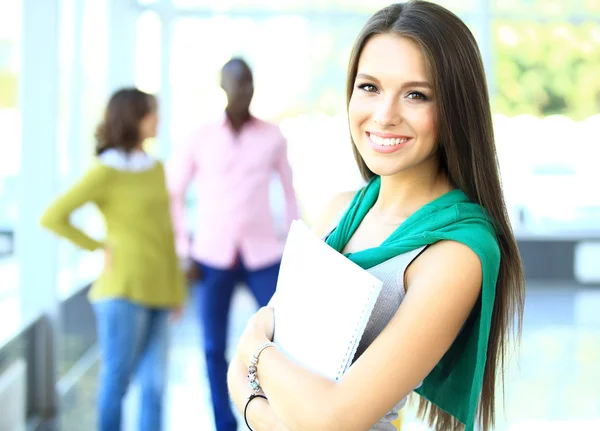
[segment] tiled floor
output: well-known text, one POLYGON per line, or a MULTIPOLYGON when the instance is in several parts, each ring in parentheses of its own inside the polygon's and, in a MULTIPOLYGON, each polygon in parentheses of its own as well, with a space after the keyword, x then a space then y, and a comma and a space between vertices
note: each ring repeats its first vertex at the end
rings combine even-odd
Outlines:
MULTIPOLYGON (((600 288, 583 290, 563 285, 529 285, 522 345, 518 362, 513 361, 507 376, 506 415, 500 418, 497 430, 518 431, 600 431, 600 288)), ((173 327, 173 346, 171 352, 170 383, 167 414, 167 430, 212 430, 209 396, 203 373, 203 360, 198 347, 200 337, 193 310, 190 309, 181 322, 173 327)), ((94 368, 67 403, 62 423, 62 431, 93 430, 93 407, 94 379, 98 368, 94 368)), ((231 325, 230 346, 234 347, 246 321, 256 308, 252 299, 242 288, 235 297, 231 325)), ((127 399, 127 430, 135 431, 136 397, 135 387, 127 399)), ((424 431, 428 429, 413 420, 411 409, 405 411, 405 425, 403 431, 424 431)))

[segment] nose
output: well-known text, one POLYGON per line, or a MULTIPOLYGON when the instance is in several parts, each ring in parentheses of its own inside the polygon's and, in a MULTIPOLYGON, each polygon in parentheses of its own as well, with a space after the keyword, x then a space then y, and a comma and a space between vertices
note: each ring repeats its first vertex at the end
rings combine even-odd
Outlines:
POLYGON ((391 96, 383 99, 378 105, 375 110, 373 114, 373 119, 379 126, 384 127, 391 127, 396 126, 400 124, 402 120, 400 109, 400 105, 398 102, 396 97, 391 96))

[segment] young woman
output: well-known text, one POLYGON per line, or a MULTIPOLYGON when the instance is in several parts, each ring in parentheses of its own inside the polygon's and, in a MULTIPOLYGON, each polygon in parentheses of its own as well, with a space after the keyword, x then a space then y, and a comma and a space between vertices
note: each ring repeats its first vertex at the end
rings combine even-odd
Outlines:
POLYGON ((89 293, 97 318, 98 338, 102 359, 99 398, 99 431, 115 431, 121 429, 122 403, 131 378, 136 371, 141 390, 140 431, 162 430, 162 401, 165 384, 167 355, 168 316, 172 310, 178 310, 184 300, 184 279, 176 256, 167 189, 162 164, 143 151, 144 140, 155 136, 158 122, 156 98, 136 89, 122 89, 113 95, 106 110, 104 120, 97 130, 97 162, 74 186, 52 203, 43 216, 41 221, 44 226, 86 250, 104 249, 105 263, 103 271, 89 293), (107 233, 105 241, 100 242, 90 237, 69 222, 69 217, 74 210, 88 202, 94 203, 106 219, 107 233))
MULTIPOLYGON (((474 36, 460 19, 442 7, 422 0, 389 6, 371 17, 358 37, 350 60, 348 80, 348 114, 354 154, 367 185, 337 208, 345 214, 326 239, 328 244, 385 282, 352 366, 340 380, 334 383, 299 366, 270 343, 274 331, 273 308, 262 308, 249 322, 228 373, 231 396, 253 430, 394 430, 393 421, 411 391, 420 394, 420 413, 436 431, 473 430, 477 421, 483 431, 494 428, 496 373, 501 374, 514 320, 520 329, 524 291, 522 264, 505 209, 499 178, 489 101, 482 62, 474 36), (254 389, 263 396, 248 397, 254 389)), ((333 223, 338 213, 330 210, 319 225, 333 223)))

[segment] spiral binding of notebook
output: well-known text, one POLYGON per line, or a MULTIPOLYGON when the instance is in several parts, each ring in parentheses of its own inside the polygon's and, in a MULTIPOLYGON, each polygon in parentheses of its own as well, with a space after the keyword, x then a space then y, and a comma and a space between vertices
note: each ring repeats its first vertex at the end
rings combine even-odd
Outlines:
POLYGON ((356 321, 356 326, 347 348, 347 353, 335 378, 336 382, 340 379, 350 366, 352 363, 368 321, 378 297, 380 289, 373 289, 368 299, 364 304, 363 312, 361 313, 362 317, 356 321))

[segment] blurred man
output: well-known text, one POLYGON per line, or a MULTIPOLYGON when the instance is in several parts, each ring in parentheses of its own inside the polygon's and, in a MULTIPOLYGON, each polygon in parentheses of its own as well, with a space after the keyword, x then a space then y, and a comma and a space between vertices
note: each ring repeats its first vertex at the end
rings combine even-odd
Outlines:
POLYGON ((237 424, 231 409, 226 381, 227 363, 225 359, 228 315, 233 291, 237 282, 242 281, 249 287, 260 306, 266 305, 275 291, 283 243, 276 233, 269 200, 269 186, 273 172, 279 173, 286 203, 286 228, 299 215, 287 153, 287 144, 278 127, 253 117, 249 110, 254 90, 252 72, 244 60, 236 58, 228 62, 221 70, 221 85, 227 96, 228 103, 225 112, 219 120, 202 126, 177 153, 170 163, 168 177, 173 209, 179 256, 190 258, 192 272, 201 275, 201 284, 198 289, 197 304, 204 335, 204 347, 217 431, 236 431, 237 424), (186 191, 194 178, 199 208, 195 224, 195 237, 189 250, 184 217, 184 204, 186 191))

